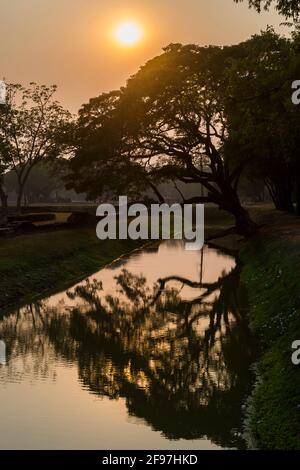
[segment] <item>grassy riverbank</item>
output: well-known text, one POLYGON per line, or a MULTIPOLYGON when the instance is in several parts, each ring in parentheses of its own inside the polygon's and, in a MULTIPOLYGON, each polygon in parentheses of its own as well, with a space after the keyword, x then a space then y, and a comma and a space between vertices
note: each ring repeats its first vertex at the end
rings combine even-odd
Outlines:
MULTIPOLYGON (((100 241, 96 238, 95 227, 90 228, 58 230, 41 233, 34 233, 0 240, 0 310, 8 309, 12 305, 21 304, 54 291, 66 288, 85 277, 100 269, 104 265, 142 245, 146 242, 127 240, 122 241, 114 240, 100 241)), ((207 232, 220 230, 227 226, 231 218, 225 213, 220 211, 214 207, 208 207, 205 212, 207 232)))
POLYGON ((299 449, 300 443, 300 366, 293 365, 291 359, 292 351, 291 346, 294 340, 300 340, 300 219, 295 217, 273 211, 263 211, 257 216, 266 222, 259 236, 247 243, 241 251, 241 258, 244 265, 242 279, 247 288, 250 307, 250 320, 253 331, 260 340, 262 354, 258 366, 259 379, 250 403, 250 414, 249 418, 251 434, 260 449, 299 449))
POLYGON ((24 235, 0 241, 0 310, 6 309, 11 305, 25 303, 29 300, 55 290, 66 288, 122 255, 129 252, 137 247, 142 243, 129 240, 122 241, 114 240, 99 241, 96 237, 94 228, 90 228, 81 229, 65 230, 24 235))

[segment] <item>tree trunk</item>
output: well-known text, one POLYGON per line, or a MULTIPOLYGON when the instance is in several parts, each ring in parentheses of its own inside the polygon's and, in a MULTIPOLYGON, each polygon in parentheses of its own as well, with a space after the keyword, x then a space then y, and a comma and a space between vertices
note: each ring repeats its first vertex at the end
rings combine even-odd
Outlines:
POLYGON ((241 204, 239 197, 237 193, 233 188, 229 187, 223 193, 223 200, 221 204, 219 204, 220 208, 230 213, 234 216, 235 220, 236 230, 238 234, 249 238, 255 235, 258 231, 258 226, 251 218, 248 212, 241 204))
MULTIPOLYGON (((210 191, 206 197, 198 196, 185 200, 185 204, 210 203, 214 203, 221 209, 231 214, 235 220, 235 232, 244 237, 249 238, 255 235, 258 231, 259 227, 251 218, 248 212, 241 204, 237 191, 229 184, 223 181, 222 188, 220 186, 220 193, 217 195, 210 191)), ((232 230, 232 227, 226 231, 232 230)))
POLYGON ((294 213, 293 196, 293 189, 290 176, 288 175, 281 175, 275 178, 270 178, 270 182, 266 184, 270 194, 275 206, 277 210, 285 211, 290 213, 294 213))
POLYGON ((290 213, 294 213, 294 209, 292 197, 292 186, 290 182, 291 181, 283 181, 283 182, 279 187, 279 208, 282 210, 290 213))
POLYGON ((6 224, 8 221, 8 201, 7 203, 8 198, 3 189, 2 183, 0 181, 0 193, 1 207, 0 220, 0 224, 6 224))
POLYGON ((297 171, 296 178, 296 182, 295 187, 296 185, 296 214, 299 215, 300 215, 300 175, 297 171))
MULTIPOLYGON (((16 205, 17 214, 20 215, 21 211, 22 201, 24 193, 25 187, 32 169, 37 162, 35 162, 26 168, 26 171, 21 171, 21 174, 17 173, 18 183, 18 184, 17 207, 16 205)), ((25 202, 25 197, 24 200, 25 202)))
POLYGON ((247 238, 249 238, 253 236, 257 233, 258 229, 258 225, 252 220, 247 210, 245 209, 240 205, 240 207, 237 207, 233 213, 237 230, 237 233, 246 237, 247 238))
POLYGON ((21 214, 22 202, 24 193, 25 185, 26 180, 21 181, 23 182, 19 182, 18 193, 17 198, 17 202, 16 209, 17 215, 19 215, 21 214))

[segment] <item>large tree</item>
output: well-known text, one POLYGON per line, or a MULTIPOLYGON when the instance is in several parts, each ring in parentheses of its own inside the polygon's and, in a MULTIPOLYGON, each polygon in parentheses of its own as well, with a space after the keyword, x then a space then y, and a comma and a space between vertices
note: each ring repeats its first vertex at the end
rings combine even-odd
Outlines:
MULTIPOLYGON (((0 138, 0 200, 1 204, 0 219, 0 225, 7 223, 8 215, 8 208, 7 195, 5 191, 4 184, 4 177, 5 173, 9 170, 9 162, 7 158, 7 143, 0 138)), ((0 121, 5 113, 5 107, 2 102, 0 105, 0 121)))
POLYGON ((6 104, 2 106, 0 117, 1 164, 2 174, 9 169, 16 173, 18 184, 17 210, 20 210, 24 188, 31 171, 39 162, 53 159, 69 151, 66 135, 70 130, 71 122, 71 116, 54 98, 56 86, 48 86, 31 83, 29 87, 25 88, 19 84, 11 84, 7 86, 6 104))
POLYGON ((300 137, 299 108, 293 104, 291 99, 292 91, 291 85, 295 77, 299 76, 300 69, 298 37, 290 39, 278 35, 270 28, 264 32, 237 46, 235 58, 231 60, 231 64, 227 71, 230 90, 227 98, 226 111, 228 121, 229 137, 226 143, 226 150, 237 162, 247 154, 249 158, 247 171, 251 176, 264 181, 268 188, 276 208, 293 212, 293 204, 295 189, 298 202, 298 210, 300 210, 300 178, 299 151, 300 137))
MULTIPOLYGON (((0 221, 0 225, 5 224, 7 223, 8 215, 8 206, 7 195, 5 191, 4 184, 4 176, 6 172, 9 168, 9 165, 5 157, 6 154, 5 143, 0 141, 0 200, 1 204, 0 221)), ((0 107, 0 111, 1 113, 1 109, 0 107)))
POLYGON ((73 180, 77 189, 85 190, 93 188, 94 193, 103 189, 102 185, 113 186, 115 182, 121 180, 128 189, 132 183, 145 186, 148 181, 150 185, 155 185, 163 179, 175 179, 188 184, 199 183, 199 196, 185 202, 212 202, 235 216, 237 233, 249 236, 256 232, 257 228, 240 202, 237 191, 239 179, 246 161, 239 161, 237 165, 233 165, 230 155, 224 153, 224 146, 228 137, 227 121, 224 108, 224 94, 226 94, 226 78, 224 74, 226 56, 230 57, 230 48, 223 50, 217 47, 200 47, 192 45, 185 46, 174 44, 165 48, 164 53, 146 63, 135 76, 128 81, 127 86, 118 92, 108 95, 101 95, 82 108, 77 155, 72 162, 74 174, 73 180), (206 188, 208 195, 204 197, 200 195, 202 185, 206 188))

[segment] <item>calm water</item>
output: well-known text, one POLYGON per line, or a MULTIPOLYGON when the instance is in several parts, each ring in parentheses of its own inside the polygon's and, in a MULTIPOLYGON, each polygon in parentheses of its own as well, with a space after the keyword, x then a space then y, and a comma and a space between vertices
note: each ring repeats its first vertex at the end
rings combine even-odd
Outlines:
POLYGON ((242 435, 242 404, 250 390, 251 378, 249 367, 253 358, 253 346, 249 334, 239 277, 239 270, 234 258, 207 247, 201 252, 187 252, 181 242, 165 242, 160 245, 132 255, 107 267, 71 289, 22 308, 0 318, 0 335, 7 345, 6 365, 0 365, 0 449, 139 449, 197 449, 240 448, 244 446, 242 435))

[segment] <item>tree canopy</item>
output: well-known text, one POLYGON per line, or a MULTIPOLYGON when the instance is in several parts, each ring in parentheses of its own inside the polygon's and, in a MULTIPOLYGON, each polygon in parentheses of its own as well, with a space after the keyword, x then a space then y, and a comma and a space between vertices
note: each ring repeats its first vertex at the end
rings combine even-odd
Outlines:
MULTIPOLYGON (((263 9, 267 10, 273 5, 275 6, 276 10, 287 18, 291 18, 298 19, 300 12, 300 4, 299 0, 247 0, 250 8, 255 8, 260 13, 263 9)), ((243 0, 234 0, 237 3, 245 1, 243 0)))
POLYGON ((224 91, 226 87, 223 74, 227 54, 230 48, 206 47, 191 45, 170 44, 162 54, 146 63, 128 82, 120 91, 102 95, 83 107, 80 113, 78 137, 78 151, 72 163, 73 171, 73 184, 79 191, 88 189, 95 194, 101 191, 108 185, 112 186, 118 181, 115 189, 140 185, 144 187, 147 182, 152 186, 165 179, 176 179, 187 184, 197 183, 207 189, 207 195, 194 198, 185 202, 214 202, 221 208, 230 212, 234 215, 239 233, 250 234, 257 229, 241 205, 237 193, 237 187, 244 162, 233 165, 229 154, 225 154, 223 150, 228 133, 224 104, 224 91))
POLYGON ((48 86, 31 83, 27 89, 19 84, 7 84, 7 95, 6 104, 1 106, 0 123, 0 139, 1 143, 0 154, 2 177, 7 170, 11 170, 16 173, 19 187, 17 207, 19 211, 25 185, 33 166, 44 160, 54 159, 68 151, 69 143, 66 137, 70 130, 71 122, 71 115, 53 98, 57 86, 48 86))
POLYGON ((231 63, 231 68, 229 72, 230 86, 230 94, 227 101, 227 115, 229 131, 229 138, 227 142, 227 150, 233 158, 240 160, 240 155, 248 155, 249 159, 246 171, 254 177, 265 182, 277 208, 293 212, 293 193, 296 185, 298 189, 299 171, 299 108, 292 103, 291 96, 292 92, 291 85, 294 79, 300 73, 299 48, 299 38, 296 34, 292 40, 278 35, 270 27, 268 30, 251 38, 238 46, 239 54, 231 63))

